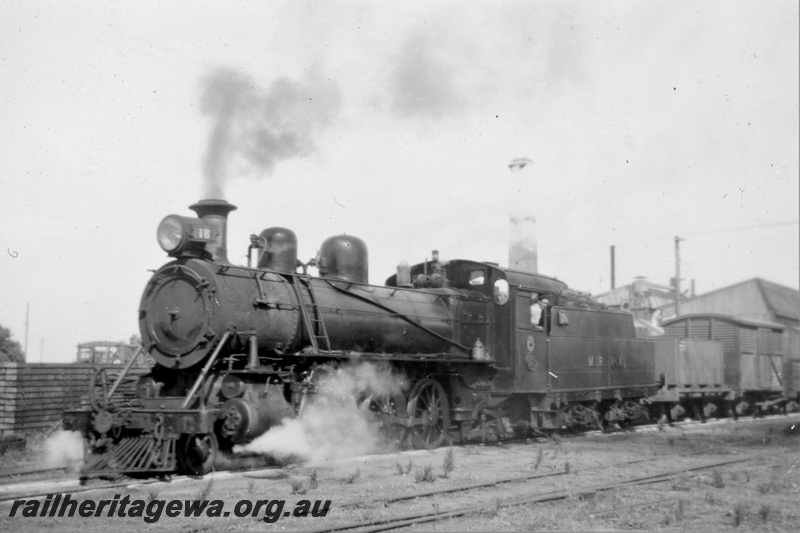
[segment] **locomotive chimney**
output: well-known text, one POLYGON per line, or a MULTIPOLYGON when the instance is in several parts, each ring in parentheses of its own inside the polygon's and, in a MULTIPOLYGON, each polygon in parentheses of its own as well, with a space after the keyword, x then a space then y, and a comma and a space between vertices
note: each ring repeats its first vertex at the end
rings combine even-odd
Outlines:
POLYGON ((206 199, 194 204, 189 207, 196 212, 197 216, 215 229, 214 241, 207 244, 206 249, 211 255, 214 261, 221 263, 228 263, 227 252, 227 218, 229 213, 238 208, 224 200, 218 199, 206 199))

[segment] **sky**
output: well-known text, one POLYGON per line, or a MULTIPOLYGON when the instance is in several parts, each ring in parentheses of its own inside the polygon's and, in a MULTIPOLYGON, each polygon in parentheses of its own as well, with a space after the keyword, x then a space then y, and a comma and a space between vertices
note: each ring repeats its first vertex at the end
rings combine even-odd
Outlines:
POLYGON ((272 226, 290 227, 298 236, 300 259, 310 260, 327 237, 344 233, 362 238, 369 248, 370 282, 381 285, 400 261, 420 262, 438 248, 442 260, 463 258, 507 264, 509 206, 529 205, 539 224, 539 272, 564 280, 575 289, 597 294, 611 288, 609 246, 615 245, 617 286, 641 276, 666 285, 675 273, 675 237, 680 236, 681 277, 701 293, 758 276, 796 289, 800 283, 800 224, 798 3, 794 1, 639 1, 280 2, 55 2, 2 0, 0 14, 0 321, 28 351, 28 362, 74 361, 77 343, 99 340, 122 341, 138 333, 138 304, 150 274, 168 259, 155 240, 156 225, 167 214, 195 215, 187 207, 201 198, 220 196, 239 207, 229 216, 228 257, 244 265, 250 235, 272 226), (533 161, 513 179, 507 163, 519 156, 533 161))

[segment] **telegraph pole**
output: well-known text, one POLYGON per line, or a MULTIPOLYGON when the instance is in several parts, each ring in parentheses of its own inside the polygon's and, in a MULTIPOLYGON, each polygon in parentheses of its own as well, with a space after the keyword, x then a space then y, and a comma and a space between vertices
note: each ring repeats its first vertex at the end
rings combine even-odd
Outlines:
POLYGON ((674 236, 675 246, 675 315, 676 317, 680 315, 680 298, 681 294, 680 289, 680 253, 679 242, 685 240, 678 236, 674 236))

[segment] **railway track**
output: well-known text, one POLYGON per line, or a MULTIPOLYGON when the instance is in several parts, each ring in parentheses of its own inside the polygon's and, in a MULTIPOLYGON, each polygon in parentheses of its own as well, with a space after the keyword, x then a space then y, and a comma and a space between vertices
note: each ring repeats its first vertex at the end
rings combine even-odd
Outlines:
POLYGON ((22 477, 41 474, 44 474, 52 472, 62 472, 67 471, 73 467, 67 466, 57 466, 59 467, 37 468, 21 468, 5 470, 0 470, 0 479, 5 478, 22 477))
MULTIPOLYGON (((447 509, 412 513, 349 523, 309 530, 304 533, 322 533, 357 530, 361 533, 383 531, 448 519, 475 513, 495 511, 499 508, 542 503, 578 496, 587 495, 622 487, 668 481, 689 473, 749 461, 757 456, 748 456, 718 461, 641 476, 633 476, 615 482, 590 485, 571 489, 561 489, 528 494, 512 498, 498 499, 490 504, 481 504, 460 506, 447 509)), ((376 498, 373 502, 392 502, 414 498, 448 493, 457 490, 470 490, 489 486, 502 482, 525 481, 533 478, 564 474, 564 472, 522 476, 473 485, 466 487, 427 491, 420 493, 398 497, 376 498)), ((623 463, 632 465, 645 459, 623 463)))
MULTIPOLYGON (((360 500, 341 504, 342 508, 366 506, 373 504, 385 504, 425 497, 430 497, 438 495, 472 490, 490 487, 508 483, 523 482, 539 479, 564 475, 578 472, 576 469, 569 472, 562 470, 559 471, 513 476, 439 489, 434 489, 399 495, 379 497, 374 498, 370 500, 360 500)), ((604 468, 626 466, 632 465, 653 460, 650 458, 631 461, 627 461, 605 466, 604 468)), ((593 469, 589 468, 581 471, 588 471, 593 469)))
MULTIPOLYGON (((29 468, 0 471, 0 503, 21 499, 41 498, 65 492, 76 493, 117 488, 128 488, 161 482, 163 478, 142 479, 122 476, 117 480, 108 480, 92 479, 84 486, 80 484, 79 476, 70 474, 68 466, 49 468, 29 468), (62 476, 36 480, 28 483, 18 482, 25 477, 61 472, 62 476), (27 490, 21 491, 4 490, 16 485, 31 487, 27 490), (10 478, 15 483, 8 483, 10 478)), ((386 504, 418 498, 431 497, 441 494, 467 491, 509 483, 527 481, 534 479, 549 478, 582 471, 578 470, 567 471, 556 471, 501 478, 442 489, 421 491, 412 494, 377 497, 370 499, 343 503, 340 507, 352 507, 380 503, 386 504)), ((655 423, 621 429, 604 431, 593 431, 564 435, 557 437, 571 439, 592 436, 657 431, 655 423)), ((728 423, 730 418, 703 422, 691 420, 676 422, 672 425, 682 431, 728 423)), ((251 466, 218 468, 215 475, 228 473, 251 472, 277 469, 277 466, 251 466)), ((638 460, 616 463, 605 467, 621 467, 643 462, 650 462, 653 458, 643 458, 638 460)), ((500 446, 519 445, 537 445, 529 441, 520 440, 516 441, 504 441, 500 446)), ((168 478, 174 481, 195 479, 191 476, 175 475, 168 478)), ((783 419, 784 415, 772 415, 758 420, 783 419)), ((736 459, 731 462, 736 462, 747 459, 736 459)), ((712 468, 713 465, 697 468, 712 468)), ((458 509, 446 512, 458 512, 458 509)))
MULTIPOLYGON (((429 499, 434 509, 425 509, 412 512, 396 510, 392 515, 333 525, 310 530, 306 533, 349 531, 367 532, 392 530, 483 513, 495 515, 500 508, 538 504, 571 498, 587 496, 619 488, 672 481, 690 474, 754 460, 763 460, 763 455, 752 455, 748 455, 703 462, 676 468, 672 463, 677 456, 648 457, 631 461, 624 461, 597 467, 570 470, 569 466, 560 471, 508 477, 477 483, 420 491, 408 494, 379 496, 366 500, 347 502, 340 505, 344 508, 359 508, 368 514, 402 501, 429 499), (632 465, 635 470, 622 479, 604 483, 591 483, 591 471, 606 470, 619 470, 623 472, 632 465), (494 487, 502 483, 519 483, 518 492, 512 498, 493 498, 476 492, 494 487), (447 500, 437 497, 461 491, 475 491, 481 502, 456 505, 445 508, 447 500), (553 488, 542 490, 541 483, 537 483, 538 491, 530 490, 532 480, 540 480, 564 476, 568 487, 553 488), (635 471, 637 463, 645 463, 648 469, 657 468, 657 472, 644 474, 635 471), (518 494, 527 488, 530 492, 518 494)), ((673 427, 683 433, 729 423, 729 418, 704 422, 696 421, 676 422, 673 427)), ((695 450, 689 454, 679 454, 682 460, 704 456, 708 453, 719 453, 720 449, 714 450, 704 448, 695 450)), ((670 498, 634 504, 621 509, 663 505, 667 502, 675 502, 677 498, 670 498)), ((626 431, 652 432, 658 430, 657 426, 649 425, 607 433, 611 435, 626 431)), ((774 421, 787 419, 783 414, 756 419, 760 421, 774 421)), ((598 511, 592 514, 617 513, 620 509, 612 508, 598 511)), ((419 501, 413 507, 417 508, 429 505, 419 501)), ((794 415, 787 421, 791 422, 798 418, 794 415)), ((762 468, 772 468, 779 465, 769 465, 762 468)), ((472 497, 466 496, 460 500, 468 500, 472 497)), ((593 432, 594 437, 601 432, 593 432)))
MULTIPOLYGON (((44 498, 67 492, 74 494, 98 490, 105 490, 119 488, 128 488, 164 482, 166 478, 134 478, 122 475, 113 480, 105 480, 98 478, 93 478, 84 484, 77 475, 63 479, 48 479, 25 483, 18 483, 14 485, 32 486, 43 486, 41 490, 32 489, 27 492, 5 493, 4 488, 10 484, 0 484, 0 503, 12 501, 19 499, 29 499, 44 498), (50 490, 47 484, 51 484, 62 483, 58 488, 50 490)), ((217 470, 212 476, 216 475, 233 474, 252 470, 247 468, 217 470)), ((193 476, 183 475, 175 475, 167 477, 171 481, 197 479, 193 476)), ((258 471, 275 469, 279 467, 259 467, 258 471)), ((60 469, 45 469, 44 472, 60 469)))

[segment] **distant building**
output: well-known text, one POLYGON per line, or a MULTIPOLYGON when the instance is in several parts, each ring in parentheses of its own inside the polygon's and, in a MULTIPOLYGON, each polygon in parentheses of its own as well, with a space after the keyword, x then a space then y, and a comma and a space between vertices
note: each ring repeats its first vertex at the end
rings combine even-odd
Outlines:
POLYGON ((643 277, 637 277, 634 282, 594 296, 595 299, 611 308, 629 312, 634 316, 634 321, 637 333, 641 337, 658 336, 664 333, 659 324, 661 319, 663 306, 674 303, 674 289, 668 286, 656 284, 643 277))
MULTIPOLYGON (((78 344, 76 362, 80 363, 99 364, 123 365, 128 363, 132 357, 136 356, 141 345, 141 342, 137 336, 132 336, 129 343, 108 341, 95 341, 78 344)), ((150 366, 149 355, 145 355, 144 357, 140 357, 136 363, 136 366, 150 366)))
MULTIPOLYGON (((775 323, 793 327, 800 327, 800 291, 795 289, 759 278, 755 278, 725 287, 684 300, 680 301, 680 314, 711 313, 730 315, 751 321, 775 323)), ((675 314, 674 300, 661 306, 663 319, 673 318, 675 314)))

